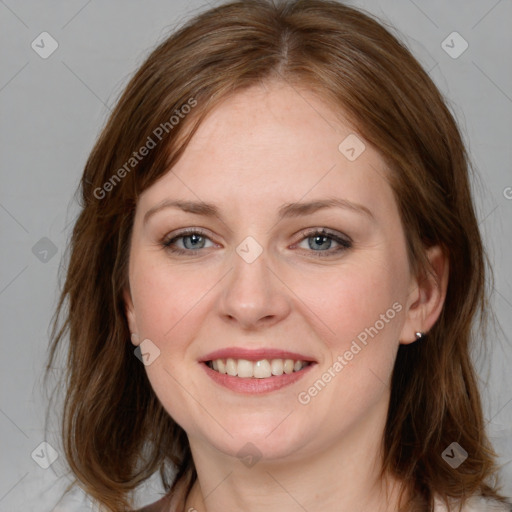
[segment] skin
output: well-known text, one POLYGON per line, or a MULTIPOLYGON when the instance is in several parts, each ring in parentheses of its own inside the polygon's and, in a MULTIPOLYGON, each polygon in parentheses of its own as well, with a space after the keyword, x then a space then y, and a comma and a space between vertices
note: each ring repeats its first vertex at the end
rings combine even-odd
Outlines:
MULTIPOLYGON (((130 251, 129 288, 125 294, 126 312, 134 344, 149 338, 161 353, 146 369, 151 385, 164 407, 187 433, 199 477, 185 507, 208 512, 231 510, 259 511, 304 510, 397 510, 397 480, 378 481, 382 438, 388 406, 390 378, 399 344, 416 342, 415 331, 428 332, 439 316, 445 296, 448 273, 447 259, 437 246, 427 252, 437 278, 418 281, 410 272, 405 237, 393 193, 386 179, 388 172, 380 155, 358 134, 367 147, 355 161, 349 161, 337 148, 354 129, 331 106, 309 90, 275 82, 253 87, 228 98, 205 119, 177 165, 141 195, 136 211, 130 251), (208 377, 198 360, 211 351, 232 346, 289 350, 313 357, 318 362, 299 382, 264 395, 243 395, 219 386, 208 377), (299 403, 297 395, 306 390, 351 346, 352 341, 397 302, 403 307, 307 405, 299 403), (329 197, 343 198, 369 208, 374 218, 349 209, 327 208, 305 216, 278 220, 277 211, 283 204, 329 197), (220 209, 222 220, 165 207, 143 223, 145 213, 168 198, 212 202, 220 209), (208 233, 197 254, 175 255, 162 245, 184 228, 201 228, 208 233), (331 239, 318 243, 312 234, 302 235, 301 230, 323 228, 352 240, 352 247, 335 252, 340 245, 331 239), (235 250, 250 235, 263 249, 257 260, 247 263, 235 250), (257 448, 259 461, 247 468, 236 455, 248 441, 257 448)), ((174 245, 190 252, 191 238, 180 238, 174 245)))

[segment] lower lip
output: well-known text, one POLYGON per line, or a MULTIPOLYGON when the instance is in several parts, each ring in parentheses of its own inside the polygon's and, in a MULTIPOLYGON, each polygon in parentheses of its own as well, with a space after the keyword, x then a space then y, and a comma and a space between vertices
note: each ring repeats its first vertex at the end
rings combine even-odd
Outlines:
POLYGON ((300 371, 289 374, 283 374, 279 376, 273 376, 269 378, 242 378, 220 373, 212 369, 205 363, 201 363, 209 377, 217 383, 233 391, 248 394, 258 394, 272 392, 294 383, 306 375, 316 363, 311 363, 300 371))

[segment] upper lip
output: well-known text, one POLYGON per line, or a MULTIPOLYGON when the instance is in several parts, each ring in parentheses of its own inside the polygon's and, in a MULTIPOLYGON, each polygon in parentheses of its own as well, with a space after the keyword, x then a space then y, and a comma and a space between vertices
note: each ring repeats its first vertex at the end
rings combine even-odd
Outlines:
POLYGON ((299 353, 270 348, 250 349, 238 347, 231 347, 214 351, 206 355, 200 359, 200 362, 205 362, 214 360, 231 358, 236 359, 243 359, 251 361, 257 361, 265 359, 291 359, 296 361, 315 362, 317 361, 313 358, 299 353))

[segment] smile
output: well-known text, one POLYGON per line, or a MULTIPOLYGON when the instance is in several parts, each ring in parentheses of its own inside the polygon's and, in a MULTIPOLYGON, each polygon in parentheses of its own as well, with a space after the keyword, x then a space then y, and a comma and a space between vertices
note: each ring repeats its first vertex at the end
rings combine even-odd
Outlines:
POLYGON ((220 358, 206 362, 207 366, 213 370, 221 374, 226 374, 233 377, 262 379, 280 376, 284 374, 289 375, 295 372, 299 372, 311 362, 299 360, 275 358, 276 359, 263 359, 256 361, 252 361, 245 359, 238 359, 230 358, 224 359, 220 358))
POLYGON ((317 365, 317 361, 308 355, 271 348, 250 349, 239 347, 231 347, 215 351, 202 357, 199 362, 209 378, 218 385, 237 393, 257 395, 272 392, 291 385, 304 377, 317 365))

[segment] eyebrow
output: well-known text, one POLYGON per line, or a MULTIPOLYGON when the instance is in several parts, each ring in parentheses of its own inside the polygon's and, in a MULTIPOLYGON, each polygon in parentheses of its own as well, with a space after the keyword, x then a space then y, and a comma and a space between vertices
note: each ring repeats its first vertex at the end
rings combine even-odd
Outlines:
MULTIPOLYGON (((327 199, 315 200, 308 202, 300 202, 288 203, 280 207, 278 211, 278 220, 309 215, 323 209, 336 207, 350 210, 364 215, 374 222, 376 220, 372 212, 366 207, 348 200, 339 198, 325 198, 327 199)), ((168 200, 163 201, 150 209, 144 214, 143 224, 146 224, 150 217, 163 209, 172 208, 179 209, 185 212, 207 217, 215 217, 222 220, 219 208, 213 204, 209 203, 186 200, 168 200)))

